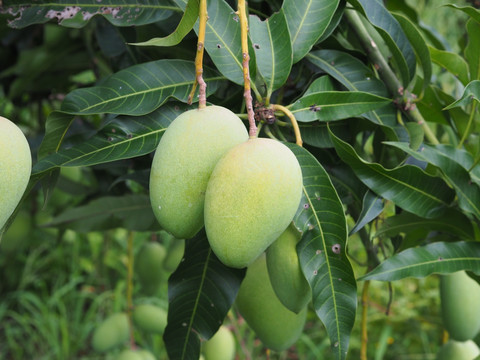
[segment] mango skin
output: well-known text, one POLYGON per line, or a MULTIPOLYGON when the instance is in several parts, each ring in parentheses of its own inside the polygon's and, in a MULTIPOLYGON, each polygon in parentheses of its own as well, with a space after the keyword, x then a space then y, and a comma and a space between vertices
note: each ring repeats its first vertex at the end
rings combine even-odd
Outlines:
POLYGON ((213 337, 203 344, 202 350, 205 360, 234 360, 235 356, 236 348, 234 336, 231 332, 227 327, 222 325, 214 335, 213 337))
POLYGON ((106 318, 94 331, 92 339, 92 347, 99 352, 106 352, 123 344, 129 339, 129 324, 127 314, 122 312, 123 313, 115 313, 106 318))
POLYGON ((287 309, 278 299, 270 283, 266 262, 266 257, 263 255, 259 257, 248 267, 246 275, 240 287, 236 300, 236 304, 240 313, 266 347, 276 351, 281 351, 286 349, 293 345, 299 338, 303 330, 306 321, 307 309, 306 307, 297 314, 287 309))
POLYGON ((0 116, 0 210, 0 236, 7 221, 12 214, 19 203, 27 187, 31 173, 32 163, 30 148, 27 140, 23 133, 14 123, 7 119, 0 116))
POLYGON ((167 249, 167 254, 164 260, 163 265, 164 269, 168 272, 172 272, 176 270, 180 263, 184 255, 185 245, 185 240, 180 240, 174 239, 169 245, 167 249))
POLYGON ((295 156, 288 147, 275 140, 262 138, 255 138, 234 147, 216 165, 208 183, 205 200, 205 227, 208 240, 214 253, 225 265, 236 268, 243 268, 250 264, 270 245, 275 241, 291 222, 297 210, 302 195, 302 174, 300 166, 295 156))
POLYGON ((170 124, 162 138, 155 153, 151 168, 150 183, 150 197, 153 210, 160 225, 178 239, 187 239, 193 237, 203 226, 203 218, 205 191, 209 177, 216 164, 223 154, 236 145, 246 141, 249 135, 243 123, 234 113, 227 109, 219 106, 207 106, 206 108, 190 110, 180 115, 170 124))
POLYGON ((129 349, 125 349, 127 350, 123 350, 116 358, 116 360, 144 360, 144 357, 137 351, 136 351, 129 349))
POLYGON ((441 312, 444 326, 452 339, 459 341, 465 341, 473 338, 480 332, 480 285, 468 276, 464 270, 450 274, 440 276, 440 283, 441 312))
POLYGON ((437 360, 472 360, 476 359, 476 356, 480 354, 480 350, 478 346, 471 340, 463 342, 459 342, 454 340, 450 340, 442 345, 437 355, 437 360))
POLYGON ((267 266, 270 280, 273 288, 278 298, 286 308, 296 313, 300 312, 308 303, 311 299, 311 290, 300 266, 299 260, 296 249, 296 246, 301 237, 301 234, 292 223, 267 250, 266 255, 267 266))
POLYGON ((150 333, 163 334, 165 328, 167 323, 167 312, 163 309, 157 306, 149 304, 142 304, 136 306, 133 311, 132 316, 134 324, 140 329, 150 333))
POLYGON ((163 262, 166 256, 166 252, 165 248, 162 244, 155 242, 148 242, 143 245, 135 257, 135 271, 142 287, 142 290, 148 295, 154 294, 158 289, 163 279, 163 273, 165 272, 163 268, 163 262))

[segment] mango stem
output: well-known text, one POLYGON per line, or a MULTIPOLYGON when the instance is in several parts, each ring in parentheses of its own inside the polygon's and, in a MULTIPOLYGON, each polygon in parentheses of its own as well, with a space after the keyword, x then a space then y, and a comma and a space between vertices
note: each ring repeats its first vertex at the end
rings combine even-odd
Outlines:
POLYGON ((272 109, 275 111, 280 111, 286 115, 290 120, 292 124, 293 127, 297 145, 302 147, 303 143, 298 123, 295 117, 291 111, 287 108, 281 105, 277 104, 271 104, 272 109))

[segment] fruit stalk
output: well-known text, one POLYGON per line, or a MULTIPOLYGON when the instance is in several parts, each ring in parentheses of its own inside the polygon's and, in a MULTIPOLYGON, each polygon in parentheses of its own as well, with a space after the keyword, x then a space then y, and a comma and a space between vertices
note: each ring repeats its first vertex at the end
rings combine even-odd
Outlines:
POLYGON ((242 64, 244 80, 244 94, 246 105, 249 124, 249 138, 257 138, 257 128, 255 123, 253 107, 253 101, 251 93, 251 86, 249 70, 249 62, 250 58, 248 48, 248 22, 246 14, 246 7, 245 0, 238 0, 238 9, 237 14, 239 18, 241 29, 242 57, 243 59, 242 64))
POLYGON ((300 131, 299 126, 294 115, 293 114, 289 109, 281 105, 277 104, 272 104, 272 108, 274 111, 278 111, 277 110, 282 112, 289 118, 291 122, 293 127, 297 145, 302 146, 303 144, 300 131))
POLYGON ((188 98, 188 104, 192 103, 195 91, 198 83, 199 89, 199 109, 206 108, 206 83, 203 78, 203 59, 205 36, 206 28, 206 24, 208 19, 207 6, 207 0, 200 0, 199 13, 199 28, 197 46, 197 51, 195 61, 196 77, 191 91, 188 98))

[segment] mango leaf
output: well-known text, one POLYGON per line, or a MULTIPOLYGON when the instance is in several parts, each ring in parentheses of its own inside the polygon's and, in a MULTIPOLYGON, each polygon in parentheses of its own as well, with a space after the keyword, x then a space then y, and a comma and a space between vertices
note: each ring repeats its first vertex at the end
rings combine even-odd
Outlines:
POLYGON ((353 270, 346 254, 347 231, 345 215, 339 198, 326 172, 317 160, 306 150, 294 144, 286 144, 295 154, 302 168, 303 180, 303 196, 294 221, 295 226, 303 233, 302 238, 297 246, 301 267, 312 289, 313 305, 318 316, 325 326, 331 342, 331 347, 336 359, 346 359, 350 335, 354 323, 357 303, 356 285, 353 270))
POLYGON ((370 23, 375 27, 386 43, 393 55, 393 61, 397 64, 404 87, 406 87, 415 74, 416 64, 415 54, 411 45, 401 26, 391 13, 386 9, 381 1, 377 0, 352 0, 351 3, 364 14, 370 23))
POLYGON ((315 79, 308 87, 306 91, 304 92, 303 96, 305 96, 314 93, 328 91, 334 91, 335 89, 331 79, 328 75, 325 75, 315 79))
POLYGON ((480 22, 477 22, 472 19, 470 19, 467 23, 468 42, 465 48, 464 54, 469 67, 470 77, 471 80, 480 80, 480 58, 478 55, 480 52, 480 22))
POLYGON ((426 173, 417 166, 407 165, 400 166, 394 169, 385 169, 382 165, 375 163, 369 163, 360 158, 351 145, 343 141, 337 137, 330 131, 337 153, 342 160, 351 167, 359 179, 373 191, 382 197, 392 201, 398 206, 421 217, 430 218, 434 218, 441 215, 444 210, 448 207, 454 196, 453 191, 439 178, 431 176, 426 173))
POLYGON ((363 198, 362 209, 358 219, 354 227, 350 230, 349 236, 355 233, 361 229, 367 224, 381 214, 384 209, 384 205, 382 199, 372 192, 373 191, 368 190, 365 194, 363 198))
POLYGON ((339 4, 339 0, 285 0, 282 5, 288 25, 290 33, 293 52, 293 63, 296 63, 304 57, 327 29, 332 19, 339 4))
POLYGON ((250 15, 249 20, 249 32, 253 45, 256 56, 258 69, 265 81, 267 86, 267 93, 266 97, 269 99, 273 91, 282 86, 286 81, 290 73, 292 62, 292 51, 288 27, 283 10, 274 14, 269 18, 262 22, 257 16, 250 15))
POLYGON ((66 0, 59 0, 55 2, 34 3, 30 2, 20 3, 6 7, 5 12, 15 17, 9 21, 9 26, 16 28, 22 28, 34 24, 43 24, 53 19, 57 20, 60 25, 68 27, 77 28, 84 27, 93 16, 102 16, 115 26, 136 26, 154 23, 165 19, 172 14, 172 11, 179 11, 179 9, 171 6, 170 2, 163 0, 143 0, 140 5, 137 0, 123 0, 121 3, 115 0, 77 0, 74 2, 66 0))
POLYGON ((442 173, 455 190, 457 195, 460 208, 467 212, 471 213, 480 220, 480 187, 475 183, 473 183, 467 170, 455 160, 438 150, 433 146, 424 145, 418 152, 411 149, 407 143, 387 142, 385 143, 399 148, 419 160, 424 161, 437 167, 442 173))
MULTIPOLYGON (((302 139, 304 143, 320 148, 332 148, 333 144, 330 138, 326 122, 322 122, 314 121, 316 122, 299 123, 300 131, 302 135, 302 139)), ((344 121, 338 121, 330 123, 329 125, 333 130, 334 128, 336 133, 346 137, 350 136, 350 128, 348 124, 348 120, 344 121)))
POLYGON ((407 249, 387 259, 369 273, 359 278, 358 281, 367 280, 392 281, 412 277, 422 278, 435 273, 447 274, 462 270, 471 271, 478 275, 480 272, 480 242, 469 242, 461 241, 452 243, 442 242, 433 243, 420 247, 407 249))
POLYGON ((50 154, 58 151, 66 133, 75 118, 71 115, 56 111, 52 111, 48 116, 45 125, 45 135, 40 146, 38 150, 38 158, 39 160, 50 154))
POLYGON ((184 13, 177 27, 170 35, 160 38, 153 38, 149 40, 144 42, 132 43, 129 45, 144 46, 173 46, 179 44, 188 33, 192 30, 195 23, 198 17, 199 11, 199 0, 188 0, 184 13))
MULTIPOLYGON (((93 87, 76 89, 67 95, 62 103, 61 112, 85 115, 89 114, 108 113, 132 115, 142 115, 150 113, 162 105, 168 98, 173 97, 185 103, 195 79, 195 67, 193 62, 181 60, 167 59, 169 60, 159 60, 136 65, 120 71, 108 77, 99 85, 93 87)), ((208 84, 207 95, 213 93, 216 89, 218 80, 223 78, 213 70, 204 67, 204 79, 208 84)))
POLYGON ((461 6, 453 4, 446 4, 443 6, 447 6, 461 11, 467 14, 473 19, 479 23, 480 23, 480 10, 477 9, 471 6, 461 6))
MULTIPOLYGON (((372 70, 366 66, 359 60, 351 55, 337 50, 317 50, 309 53, 306 57, 308 61, 317 66, 338 81, 350 91, 361 91, 370 93, 384 97, 389 97, 385 84, 377 78, 372 70)), ((392 127, 396 125, 396 113, 392 106, 387 106, 365 113, 363 116, 376 124, 384 125, 392 127)))
POLYGON ((466 106, 472 102, 472 100, 480 102, 480 80, 474 80, 469 83, 465 88, 463 93, 461 97, 457 100, 444 108, 444 110, 448 110, 453 108, 462 106, 466 106))
POLYGON ((295 116, 298 122, 309 122, 317 120, 324 121, 331 121, 344 119, 361 115, 371 110, 382 107, 391 102, 391 100, 383 97, 360 91, 351 92, 345 91, 326 91, 322 92, 312 93, 302 97, 290 106, 290 110, 295 116))
POLYGON ((168 281, 168 289, 169 305, 167 326, 163 337, 170 360, 185 359, 198 359, 200 354, 200 340, 206 340, 212 337, 222 323, 235 299, 242 280, 245 274, 245 269, 235 269, 227 267, 221 263, 211 250, 204 229, 193 238, 186 241, 185 254, 178 268, 170 277, 168 281))
POLYGON ((99 231, 121 227, 134 231, 160 230, 151 207, 150 200, 147 195, 126 195, 121 197, 103 197, 93 200, 87 204, 82 206, 67 209, 44 226, 49 227, 56 227, 62 229, 71 229, 75 231, 85 233, 93 231, 99 231))
POLYGON ((405 16, 400 14, 392 14, 395 18, 400 24, 413 48, 420 64, 421 64, 423 71, 423 91, 427 87, 430 82, 431 77, 432 73, 432 67, 430 53, 427 45, 421 33, 417 28, 415 24, 405 16))
POLYGON ((145 155, 155 150, 163 134, 170 123, 181 113, 189 108, 184 104, 176 103, 168 103, 150 114, 140 117, 122 116, 115 118, 109 122, 92 138, 71 148, 64 149, 43 158, 34 165, 31 173, 36 174, 48 171, 60 166, 87 166, 145 155))
POLYGON ((448 208, 444 214, 434 219, 426 219, 407 212, 403 212, 397 215, 386 218, 382 223, 375 234, 375 236, 381 236, 392 237, 401 233, 408 233, 415 230, 422 229, 427 232, 441 232, 448 233, 460 239, 474 240, 475 237, 473 227, 471 222, 465 214, 453 208, 448 208))
POLYGON ((455 53, 447 51, 437 49, 433 47, 429 46, 431 57, 433 62, 444 68, 455 76, 461 81, 463 85, 467 85, 469 78, 468 69, 468 65, 464 59, 459 55, 455 53))

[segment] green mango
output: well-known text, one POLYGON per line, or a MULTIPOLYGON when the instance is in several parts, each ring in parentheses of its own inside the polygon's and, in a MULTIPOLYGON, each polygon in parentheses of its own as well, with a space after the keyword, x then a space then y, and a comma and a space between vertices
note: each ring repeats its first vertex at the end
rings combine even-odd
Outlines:
POLYGON ((92 340, 92 345, 95 350, 99 352, 106 352, 123 344, 129 339, 129 324, 127 314, 122 312, 113 314, 108 317, 94 329, 92 340))
POLYGON ((10 217, 19 203, 26 189, 31 174, 32 162, 30 148, 26 138, 20 129, 14 123, 7 119, 0 116, 0 210, 0 236, 7 221, 10 217))
POLYGON ((437 355, 437 360, 474 360, 480 354, 480 350, 476 343, 471 340, 468 340, 464 342, 459 342, 451 339, 441 346, 437 355))
POLYGON ((116 358, 116 360, 144 360, 144 357, 137 351, 129 349, 125 349, 127 350, 123 350, 116 358))
POLYGON ((214 335, 214 336, 204 343, 202 347, 202 350, 205 360, 233 360, 235 357, 236 348, 234 336, 231 332, 227 327, 222 325, 214 335))
POLYGON ((270 280, 273 288, 278 298, 286 308, 296 313, 304 309, 311 299, 311 290, 300 266, 296 248, 297 242, 301 239, 301 234, 292 223, 267 250, 266 255, 267 266, 270 280))
POLYGON ((143 290, 148 295, 153 295, 158 289, 163 279, 163 274, 165 271, 163 268, 163 263, 166 256, 166 251, 164 246, 157 242, 146 242, 141 248, 135 257, 135 270, 143 290))
POLYGON ((168 271, 168 272, 172 272, 176 270, 182 259, 184 254, 185 245, 185 241, 181 240, 173 239, 170 243, 167 249, 167 254, 164 260, 163 265, 164 269, 168 271))
POLYGON ((298 208, 302 193, 302 174, 300 166, 295 156, 290 149, 280 142, 271 139, 255 138, 234 147, 217 163, 208 183, 205 200, 205 227, 208 239, 215 254, 225 265, 236 268, 242 268, 248 266, 278 238, 291 222, 298 208))
POLYGON ((219 159, 232 147, 246 141, 248 137, 247 130, 242 122, 234 113, 227 109, 219 106, 207 106, 206 108, 190 110, 178 116, 169 126, 162 137, 154 156, 151 169, 150 184, 150 197, 153 210, 160 225, 178 239, 187 239, 193 237, 203 226, 205 189, 210 175, 219 159))
POLYGON ((146 350, 137 350, 137 352, 142 358, 142 360, 156 360, 155 356, 150 352, 146 350))
POLYGON ((164 309, 154 305, 150 304, 143 304, 135 306, 133 311, 132 316, 134 324, 140 329, 146 332, 152 333, 163 334, 165 328, 167 323, 167 313, 164 309))
POLYGON ((26 248, 30 240, 32 231, 32 217, 28 211, 19 211, 8 229, 4 234, 0 240, 0 248, 2 252, 11 253, 21 251, 26 248))
POLYGON ((448 331, 450 338, 459 341, 465 341, 473 338, 480 332, 480 285, 468 276, 465 271, 460 271, 450 274, 440 276, 440 288, 441 310, 442 317, 445 329, 448 331))
POLYGON ((287 349, 295 343, 301 334, 305 324, 307 312, 306 307, 297 314, 287 309, 278 299, 271 285, 268 273, 265 256, 261 255, 248 267, 246 275, 240 287, 236 300, 236 304, 239 311, 246 321, 266 347, 276 351, 281 351, 287 349))

